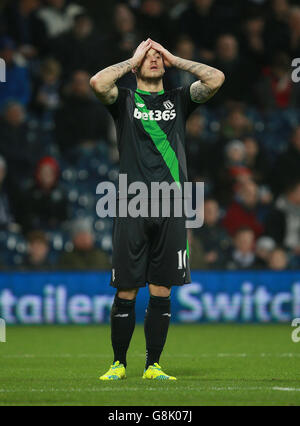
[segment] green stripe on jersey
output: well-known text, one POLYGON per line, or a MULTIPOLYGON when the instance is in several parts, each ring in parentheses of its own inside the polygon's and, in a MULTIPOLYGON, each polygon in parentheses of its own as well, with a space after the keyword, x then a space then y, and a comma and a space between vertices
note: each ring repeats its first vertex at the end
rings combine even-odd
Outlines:
MULTIPOLYGON (((171 146, 170 142, 168 141, 167 136, 160 127, 156 121, 144 120, 141 117, 141 121, 145 131, 149 134, 156 147, 161 154, 174 180, 181 189, 179 173, 179 165, 178 160, 174 151, 171 146)), ((136 105, 140 112, 149 114, 149 111, 146 106, 143 99, 135 92, 135 100, 137 104, 144 104, 143 108, 142 106, 136 105)))

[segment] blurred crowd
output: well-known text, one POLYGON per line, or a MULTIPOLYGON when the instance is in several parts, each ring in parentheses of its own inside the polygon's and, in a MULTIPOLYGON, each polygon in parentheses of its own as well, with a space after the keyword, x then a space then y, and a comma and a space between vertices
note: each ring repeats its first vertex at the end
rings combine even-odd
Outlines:
MULTIPOLYGON (((300 269, 300 84, 292 80, 292 60, 300 57, 300 7, 297 0, 132 0, 114 2, 51 0, 7 0, 0 7, 0 57, 6 62, 6 82, 0 83, 0 268, 13 270, 110 269, 112 219, 99 219, 96 214, 96 185, 102 181, 118 181, 118 156, 114 126, 110 116, 91 91, 89 80, 94 73, 107 66, 129 58, 140 41, 149 37, 161 43, 178 56, 215 66, 226 74, 226 81, 219 93, 208 103, 200 106, 188 120, 186 146, 190 181, 205 181, 205 218, 203 227, 189 233, 192 269, 268 269, 275 270, 300 269)), ((165 89, 192 84, 195 79, 193 75, 171 68, 165 75, 165 89)), ((134 75, 129 74, 120 80, 119 85, 136 89, 134 75)))

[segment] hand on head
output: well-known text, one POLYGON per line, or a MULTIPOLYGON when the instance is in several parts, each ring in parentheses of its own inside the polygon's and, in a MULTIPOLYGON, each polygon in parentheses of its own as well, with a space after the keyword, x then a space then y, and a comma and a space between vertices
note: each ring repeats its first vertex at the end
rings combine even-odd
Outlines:
POLYGON ((136 67, 140 66, 144 58, 147 53, 151 48, 157 51, 162 55, 164 62, 165 66, 170 67, 173 65, 174 59, 174 55, 173 55, 160 44, 156 42, 149 38, 147 40, 142 42, 137 48, 133 57, 135 64, 136 67))
POLYGON ((141 42, 139 46, 137 48, 133 56, 134 64, 135 67, 139 67, 141 64, 145 56, 150 49, 151 47, 151 41, 149 38, 148 40, 141 42))
POLYGON ((173 66, 175 57, 166 49, 160 44, 156 42, 151 40, 151 47, 157 51, 162 55, 164 62, 164 63, 166 67, 170 67, 173 66))

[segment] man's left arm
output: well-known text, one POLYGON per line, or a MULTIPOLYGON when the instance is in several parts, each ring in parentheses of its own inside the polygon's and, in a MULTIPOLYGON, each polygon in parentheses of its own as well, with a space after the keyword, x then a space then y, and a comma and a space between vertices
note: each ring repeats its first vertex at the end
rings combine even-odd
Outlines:
POLYGON ((203 103, 210 99, 220 88, 224 82, 225 78, 224 73, 217 69, 201 63, 183 59, 172 54, 158 43, 151 40, 153 48, 160 52, 163 57, 166 66, 173 66, 177 68, 194 74, 199 80, 192 84, 190 88, 191 99, 195 102, 199 103, 203 103))
POLYGON ((195 75, 199 79, 191 85, 190 90, 191 98, 194 102, 201 103, 205 102, 215 95, 220 88, 223 84, 225 79, 223 72, 217 69, 204 64, 198 63, 193 61, 187 60, 177 57, 175 57, 173 65, 178 68, 191 73, 195 75))

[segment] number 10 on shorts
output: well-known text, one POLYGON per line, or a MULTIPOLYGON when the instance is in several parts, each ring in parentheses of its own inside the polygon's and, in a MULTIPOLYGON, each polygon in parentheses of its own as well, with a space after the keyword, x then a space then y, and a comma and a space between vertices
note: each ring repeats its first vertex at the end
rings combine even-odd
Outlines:
POLYGON ((187 250, 181 250, 177 252, 178 256, 178 269, 180 270, 184 268, 184 269, 186 268, 186 264, 187 250))

